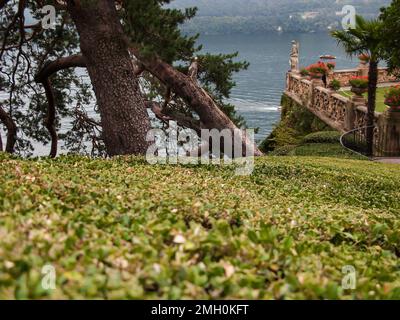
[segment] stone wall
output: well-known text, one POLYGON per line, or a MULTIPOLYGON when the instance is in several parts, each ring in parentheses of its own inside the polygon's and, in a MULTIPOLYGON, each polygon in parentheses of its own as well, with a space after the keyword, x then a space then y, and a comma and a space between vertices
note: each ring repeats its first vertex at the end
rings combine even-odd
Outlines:
MULTIPOLYGON (((335 79, 339 80, 343 88, 344 87, 350 86, 349 80, 353 77, 357 76, 362 75, 363 71, 359 68, 353 68, 355 69, 336 70, 332 73, 329 75, 328 80, 331 81, 335 79)), ((378 83, 385 83, 392 82, 396 81, 396 78, 388 73, 387 68, 379 68, 378 83)), ((366 74, 367 74, 368 70, 365 70, 366 74)))

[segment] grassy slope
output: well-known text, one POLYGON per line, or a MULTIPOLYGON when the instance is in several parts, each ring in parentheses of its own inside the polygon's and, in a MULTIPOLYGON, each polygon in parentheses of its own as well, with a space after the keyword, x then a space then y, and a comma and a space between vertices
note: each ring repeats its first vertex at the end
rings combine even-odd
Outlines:
POLYGON ((25 162, 0 155, 0 298, 191 298, 400 298, 400 274, 398 257, 400 253, 400 172, 398 167, 368 162, 327 158, 287 157, 271 157, 258 159, 253 176, 242 177, 234 176, 232 167, 200 166, 151 166, 138 159, 92 160, 75 157, 25 162), (50 292, 41 290, 41 266, 51 262, 57 269, 57 290, 50 292), (344 292, 340 287, 344 265, 354 265, 357 270, 357 290, 344 292))
MULTIPOLYGON (((387 107, 384 102, 385 98, 384 96, 386 88, 377 88, 376 110, 376 112, 382 112, 386 111, 387 107)), ((344 96, 346 97, 350 97, 354 94, 352 92, 348 91, 340 91, 339 93, 344 96)), ((364 95, 365 99, 368 99, 368 95, 366 92, 364 95)))

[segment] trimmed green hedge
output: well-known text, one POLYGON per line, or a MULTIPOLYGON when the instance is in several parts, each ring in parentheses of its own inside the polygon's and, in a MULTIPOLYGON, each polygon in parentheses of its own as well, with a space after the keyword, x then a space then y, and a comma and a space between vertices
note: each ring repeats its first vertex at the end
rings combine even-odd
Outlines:
POLYGON ((366 157, 360 156, 344 148, 338 143, 311 143, 295 146, 290 145, 278 148, 273 151, 268 155, 275 156, 296 156, 319 157, 344 158, 351 159, 364 160, 364 161, 369 159, 366 157))
POLYGON ((279 147, 274 150, 268 154, 271 156, 285 156, 287 155, 294 150, 297 146, 298 145, 284 145, 286 146, 279 147))
POLYGON ((323 131, 319 132, 311 133, 303 138, 303 143, 307 144, 314 143, 332 143, 332 144, 336 143, 336 144, 340 142, 341 135, 340 132, 336 131, 323 131))
POLYGON ((273 131, 259 146, 262 151, 266 153, 270 152, 277 148, 287 145, 293 145, 300 144, 304 136, 305 136, 313 132, 328 130, 333 130, 306 108, 302 106, 285 94, 283 94, 281 101, 282 110, 281 119, 273 131))
POLYGON ((324 158, 290 157, 257 158, 253 176, 235 176, 232 166, 188 166, 148 165, 144 160, 126 157, 109 160, 98 160, 79 157, 61 157, 55 160, 20 160, 0 155, 0 298, 107 299, 126 298, 217 299, 361 299, 400 298, 400 274, 399 263, 400 241, 400 170, 395 166, 359 161, 324 158), (342 268, 351 264, 357 271, 357 290, 346 290, 341 287, 343 277, 342 268), (55 290, 43 290, 41 268, 47 264, 54 266, 57 274, 55 290))

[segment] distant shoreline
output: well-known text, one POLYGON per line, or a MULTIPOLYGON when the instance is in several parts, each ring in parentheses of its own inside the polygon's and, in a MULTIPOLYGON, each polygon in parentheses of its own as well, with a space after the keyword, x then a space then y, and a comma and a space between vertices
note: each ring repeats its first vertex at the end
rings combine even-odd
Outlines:
POLYGON ((235 35, 246 35, 259 36, 267 34, 273 34, 277 35, 282 34, 282 35, 299 34, 309 34, 324 35, 328 34, 331 30, 321 31, 323 30, 315 31, 276 31, 276 30, 252 32, 233 32, 235 31, 227 32, 223 32, 219 33, 215 32, 191 32, 187 31, 183 28, 182 31, 185 35, 192 36, 196 34, 198 34, 201 36, 214 36, 235 35))

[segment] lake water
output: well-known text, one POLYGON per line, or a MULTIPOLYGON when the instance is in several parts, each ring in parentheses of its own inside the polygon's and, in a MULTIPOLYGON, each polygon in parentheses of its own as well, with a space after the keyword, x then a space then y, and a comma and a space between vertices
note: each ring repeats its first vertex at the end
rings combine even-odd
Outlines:
MULTIPOLYGON (((356 66, 357 62, 348 59, 341 48, 337 46, 335 41, 327 34, 307 34, 271 33, 270 34, 244 35, 201 36, 199 42, 203 44, 203 50, 212 53, 230 53, 238 51, 240 59, 250 62, 250 68, 234 76, 237 84, 232 93, 230 102, 236 106, 238 113, 244 116, 249 127, 260 129, 256 137, 258 142, 265 138, 272 130, 275 124, 279 121, 280 115, 279 109, 280 99, 285 86, 285 75, 289 67, 289 56, 292 39, 300 42, 301 65, 304 66, 316 62, 321 54, 332 54, 337 56, 337 67, 342 69, 356 66)), ((48 148, 35 144, 35 155, 48 155, 48 148)), ((69 127, 69 123, 63 123, 62 127, 65 129, 69 127)), ((2 131, 3 142, 5 143, 5 135, 2 131)))
POLYGON ((279 108, 281 96, 285 86, 285 75, 289 68, 289 56, 291 48, 291 41, 296 40, 300 42, 300 65, 306 66, 317 61, 322 54, 331 54, 337 56, 337 68, 343 69, 357 66, 357 61, 352 61, 345 55, 343 51, 328 34, 305 34, 271 33, 270 34, 246 35, 202 36, 199 41, 204 44, 204 50, 213 53, 227 53, 239 51, 240 59, 250 62, 249 69, 241 72, 235 76, 236 85, 231 96, 231 101, 237 108, 238 113, 244 116, 249 127, 260 129, 256 137, 257 141, 264 139, 271 131, 280 118, 279 108))

